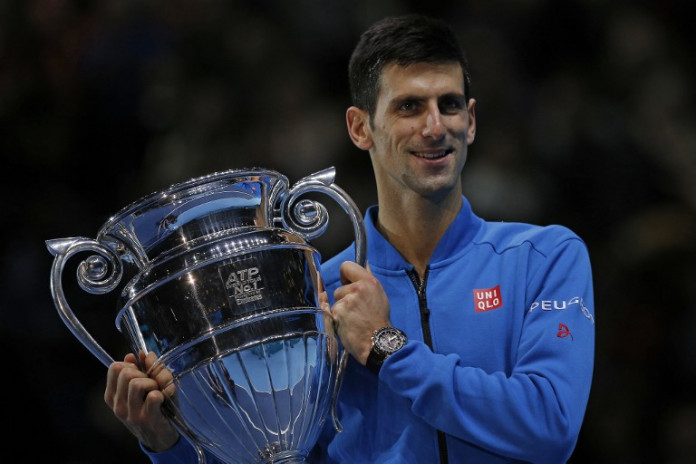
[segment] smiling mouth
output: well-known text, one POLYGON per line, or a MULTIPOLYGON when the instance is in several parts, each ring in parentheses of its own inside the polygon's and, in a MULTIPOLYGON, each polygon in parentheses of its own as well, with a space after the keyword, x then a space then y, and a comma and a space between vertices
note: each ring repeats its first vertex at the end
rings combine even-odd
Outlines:
POLYGON ((448 155, 454 151, 453 149, 449 148, 450 149, 445 149, 437 151, 421 152, 412 152, 413 155, 419 158, 430 160, 434 160, 442 158, 448 155))

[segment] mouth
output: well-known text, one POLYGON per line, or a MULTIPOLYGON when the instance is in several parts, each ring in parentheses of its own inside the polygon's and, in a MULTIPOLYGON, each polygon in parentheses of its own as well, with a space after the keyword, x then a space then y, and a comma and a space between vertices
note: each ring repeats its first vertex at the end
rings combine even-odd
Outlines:
POLYGON ((429 160, 435 160, 443 158, 450 154, 454 152, 454 148, 449 148, 445 149, 438 150, 416 151, 412 151, 411 154, 419 158, 429 160))

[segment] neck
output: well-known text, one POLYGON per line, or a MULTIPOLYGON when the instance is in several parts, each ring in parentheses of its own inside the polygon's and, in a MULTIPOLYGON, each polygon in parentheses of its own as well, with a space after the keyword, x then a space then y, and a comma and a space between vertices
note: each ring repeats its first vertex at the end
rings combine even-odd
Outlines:
POLYGON ((434 250, 447 229, 457 215, 461 207, 461 193, 453 192, 441 201, 434 201, 425 197, 404 195, 392 200, 380 198, 378 215, 376 226, 382 234, 416 270, 422 279, 434 250))

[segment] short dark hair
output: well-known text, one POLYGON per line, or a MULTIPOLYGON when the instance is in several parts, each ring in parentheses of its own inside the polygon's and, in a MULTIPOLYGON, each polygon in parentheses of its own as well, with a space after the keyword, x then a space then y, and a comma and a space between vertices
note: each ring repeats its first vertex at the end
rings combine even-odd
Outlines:
POLYGON ((368 112, 371 118, 374 114, 378 94, 380 87, 380 76, 385 66, 392 63, 402 66, 423 62, 434 63, 458 62, 461 66, 464 80, 464 93, 467 101, 470 97, 470 79, 468 65, 462 48, 455 34, 449 25, 442 20, 417 14, 410 14, 402 16, 388 17, 375 23, 362 34, 352 54, 349 64, 349 81, 352 104, 368 112))

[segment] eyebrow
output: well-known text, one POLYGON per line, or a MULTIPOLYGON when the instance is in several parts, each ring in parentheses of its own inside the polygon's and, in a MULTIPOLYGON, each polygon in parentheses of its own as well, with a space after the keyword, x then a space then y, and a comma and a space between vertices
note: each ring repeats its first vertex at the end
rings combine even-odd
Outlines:
POLYGON ((466 96, 464 92, 458 93, 460 92, 448 92, 438 97, 438 101, 444 98, 449 99, 455 99, 459 100, 464 101, 466 100, 466 96))
POLYGON ((427 98, 409 94, 394 98, 390 101, 390 105, 398 107, 405 102, 412 102, 421 103, 427 101, 427 98))

